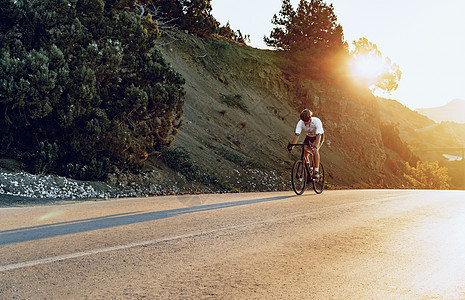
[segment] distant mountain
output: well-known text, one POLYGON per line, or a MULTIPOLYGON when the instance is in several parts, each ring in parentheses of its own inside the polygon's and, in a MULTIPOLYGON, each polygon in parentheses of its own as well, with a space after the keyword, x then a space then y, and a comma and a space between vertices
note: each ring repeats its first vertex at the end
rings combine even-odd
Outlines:
POLYGON ((416 110, 422 114, 439 123, 443 121, 450 121, 460 123, 465 123, 465 100, 461 99, 454 99, 447 104, 443 106, 431 108, 420 108, 416 110))

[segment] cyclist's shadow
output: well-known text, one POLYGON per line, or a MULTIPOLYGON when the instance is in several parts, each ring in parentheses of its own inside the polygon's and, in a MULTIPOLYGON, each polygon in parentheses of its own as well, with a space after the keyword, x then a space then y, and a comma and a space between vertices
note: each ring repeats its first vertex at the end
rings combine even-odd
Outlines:
POLYGON ((0 245, 5 245, 36 240, 79 233, 102 229, 110 228, 139 223, 169 218, 185 214, 207 211, 254 204, 281 200, 296 197, 294 194, 289 196, 280 196, 231 202, 202 205, 162 211, 146 212, 134 212, 110 215, 100 217, 43 225, 0 231, 0 245))

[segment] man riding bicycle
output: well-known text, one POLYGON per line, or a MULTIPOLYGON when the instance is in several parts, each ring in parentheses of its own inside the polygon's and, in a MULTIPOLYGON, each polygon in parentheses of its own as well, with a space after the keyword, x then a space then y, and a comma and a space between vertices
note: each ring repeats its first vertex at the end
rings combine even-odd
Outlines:
MULTIPOLYGON (((316 117, 312 117, 312 112, 308 109, 304 109, 300 115, 300 120, 297 124, 294 136, 290 144, 296 144, 300 136, 302 129, 306 130, 306 137, 304 141, 305 149, 305 159, 308 163, 308 156, 312 150, 313 164, 314 166, 313 179, 319 179, 319 169, 320 159, 319 150, 322 145, 324 141, 324 132, 322 123, 320 119, 316 117)), ((294 146, 290 145, 287 150, 290 152, 293 150, 294 146)))

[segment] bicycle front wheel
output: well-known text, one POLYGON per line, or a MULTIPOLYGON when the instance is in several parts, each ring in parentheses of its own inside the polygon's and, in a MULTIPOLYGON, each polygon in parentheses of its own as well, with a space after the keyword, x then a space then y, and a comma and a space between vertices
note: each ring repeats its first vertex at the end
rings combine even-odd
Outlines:
POLYGON ((302 160, 296 160, 292 168, 291 175, 291 179, 292 187, 294 191, 297 195, 302 195, 305 190, 307 179, 307 173, 305 169, 305 166, 302 160))
POLYGON ((320 194, 323 192, 325 184, 325 174, 323 165, 320 161, 319 168, 319 178, 314 180, 313 183, 313 187, 314 191, 318 194, 320 194))

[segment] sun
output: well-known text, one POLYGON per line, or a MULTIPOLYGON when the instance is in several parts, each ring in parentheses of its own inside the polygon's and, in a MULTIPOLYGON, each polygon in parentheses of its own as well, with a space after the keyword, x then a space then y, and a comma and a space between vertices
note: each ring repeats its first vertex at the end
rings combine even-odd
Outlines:
POLYGON ((354 56, 350 62, 350 69, 353 76, 360 80, 367 81, 374 81, 381 75, 387 71, 387 68, 385 63, 381 57, 370 54, 366 54, 364 55, 358 55, 354 56))

